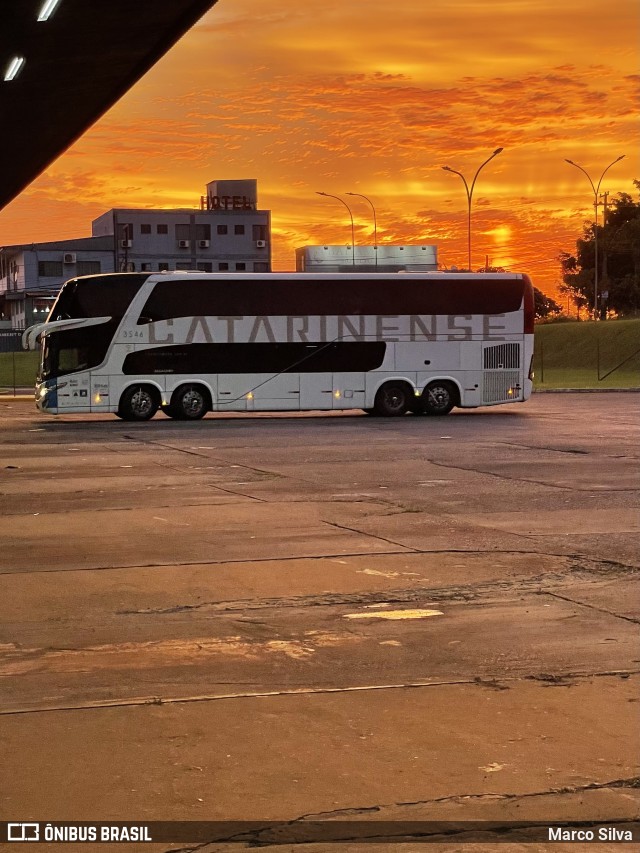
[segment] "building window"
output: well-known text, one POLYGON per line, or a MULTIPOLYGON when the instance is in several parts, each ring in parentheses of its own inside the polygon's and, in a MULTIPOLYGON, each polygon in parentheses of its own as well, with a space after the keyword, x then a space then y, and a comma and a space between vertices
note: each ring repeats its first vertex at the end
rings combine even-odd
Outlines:
POLYGON ((218 267, 219 271, 228 271, 229 269, 229 263, 225 262, 219 262, 218 267))
POLYGON ((269 272, 269 264, 266 262, 255 262, 253 266, 255 272, 269 272))
POLYGON ((63 265, 61 261, 38 261, 38 277, 62 277, 63 273, 63 265))
POLYGON ((168 234, 168 225, 166 224, 158 224, 157 227, 157 234, 168 234))
POLYGON ((228 232, 228 226, 226 225, 218 225, 217 228, 217 234, 220 235, 226 235, 228 232))
POLYGON ((176 241, 182 242, 183 241, 188 242, 190 239, 190 228, 189 224, 175 224, 175 235, 176 241))
POLYGON ((209 273, 213 272, 213 264, 210 262, 197 262, 197 270, 209 273))
POLYGON ((262 240, 266 241, 267 237, 267 230, 266 225, 253 224, 252 229, 253 240, 257 241, 262 240))
POLYGON ((53 304, 53 300, 39 299, 35 299, 33 303, 33 314, 40 314, 44 318, 49 312, 53 304))
POLYGON ((140 233, 146 235, 150 235, 151 233, 151 225, 149 224, 141 224, 140 227, 140 233))
POLYGON ((195 239, 198 241, 209 240, 210 242, 211 236, 211 226, 208 224, 196 224, 195 229, 195 239))
POLYGON ((169 270, 169 263, 163 262, 158 263, 158 268, 160 272, 169 270))
POLYGON ((178 261, 176 264, 176 269, 179 270, 191 270, 192 268, 191 263, 189 262, 182 262, 178 261))
POLYGON ((245 271, 246 269, 246 263, 242 262, 238 262, 237 264, 236 262, 236 271, 245 271))
POLYGON ((97 274, 101 272, 101 265, 100 261, 78 260, 76 266, 76 272, 78 276, 97 274))
POLYGON ((144 262, 142 263, 141 264, 141 271, 151 271, 152 269, 152 264, 148 262, 144 262))
POLYGON ((245 231, 245 226, 242 224, 238 224, 234 225, 234 234, 237 235, 244 235, 245 231))

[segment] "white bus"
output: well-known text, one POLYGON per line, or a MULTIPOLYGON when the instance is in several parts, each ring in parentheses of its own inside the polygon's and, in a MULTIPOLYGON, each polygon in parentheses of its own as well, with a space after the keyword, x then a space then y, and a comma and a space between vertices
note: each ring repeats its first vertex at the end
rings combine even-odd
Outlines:
POLYGON ((534 301, 532 284, 525 274, 394 273, 312 274, 209 274, 197 272, 165 272, 156 274, 120 273, 75 278, 64 284, 46 322, 24 332, 24 347, 42 350, 36 389, 36 405, 44 412, 57 414, 111 412, 126 420, 148 420, 159 410, 174 419, 195 420, 209 412, 330 410, 361 409, 370 414, 397 416, 410 412, 444 416, 455 406, 469 408, 527 400, 532 389, 534 301))

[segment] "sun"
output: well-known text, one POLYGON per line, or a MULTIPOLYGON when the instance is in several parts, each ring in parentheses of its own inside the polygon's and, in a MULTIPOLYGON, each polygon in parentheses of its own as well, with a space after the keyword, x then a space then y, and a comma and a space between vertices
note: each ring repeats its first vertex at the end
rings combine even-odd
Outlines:
POLYGON ((493 238, 493 241, 496 246, 505 246, 510 241, 512 232, 510 226, 504 225, 500 225, 485 232, 493 238))

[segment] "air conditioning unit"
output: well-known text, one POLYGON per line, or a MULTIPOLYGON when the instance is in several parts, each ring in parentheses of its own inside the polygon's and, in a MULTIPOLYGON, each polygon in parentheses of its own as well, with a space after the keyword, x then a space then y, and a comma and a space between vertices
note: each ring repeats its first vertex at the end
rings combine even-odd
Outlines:
POLYGON ((266 248, 267 243, 266 240, 257 240, 256 243, 256 247, 259 248, 266 248))
POLYGON ((190 246, 190 241, 188 240, 179 240, 178 243, 179 248, 189 248, 190 246))
POLYGON ((76 264, 76 254, 71 252, 63 253, 63 264, 76 264))
POLYGON ((124 239, 120 241, 120 244, 121 248, 132 248, 132 240, 128 240, 124 239))
POLYGON ((202 249, 207 248, 209 248, 210 244, 210 241, 206 239, 203 239, 198 241, 198 247, 202 249))

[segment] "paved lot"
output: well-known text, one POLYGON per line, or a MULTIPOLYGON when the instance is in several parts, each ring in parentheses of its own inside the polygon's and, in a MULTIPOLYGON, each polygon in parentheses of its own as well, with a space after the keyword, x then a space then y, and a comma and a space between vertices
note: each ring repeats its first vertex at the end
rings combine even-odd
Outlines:
MULTIPOLYGON (((410 821, 630 821, 638 815, 639 525, 638 509, 640 394, 540 394, 524 405, 455 413, 446 418, 373 419, 363 415, 211 416, 198 424, 178 423, 158 416, 148 424, 121 423, 114 417, 42 416, 26 401, 0 400, 0 676, 1 820, 285 820, 292 840, 312 815, 335 820, 334 835, 349 840, 360 821, 385 821, 388 833, 410 821)), ((198 850, 241 850, 247 845, 216 842, 198 850)), ((374 849, 345 840, 340 851, 374 849)), ((328 839, 304 850, 327 850, 328 839)))

